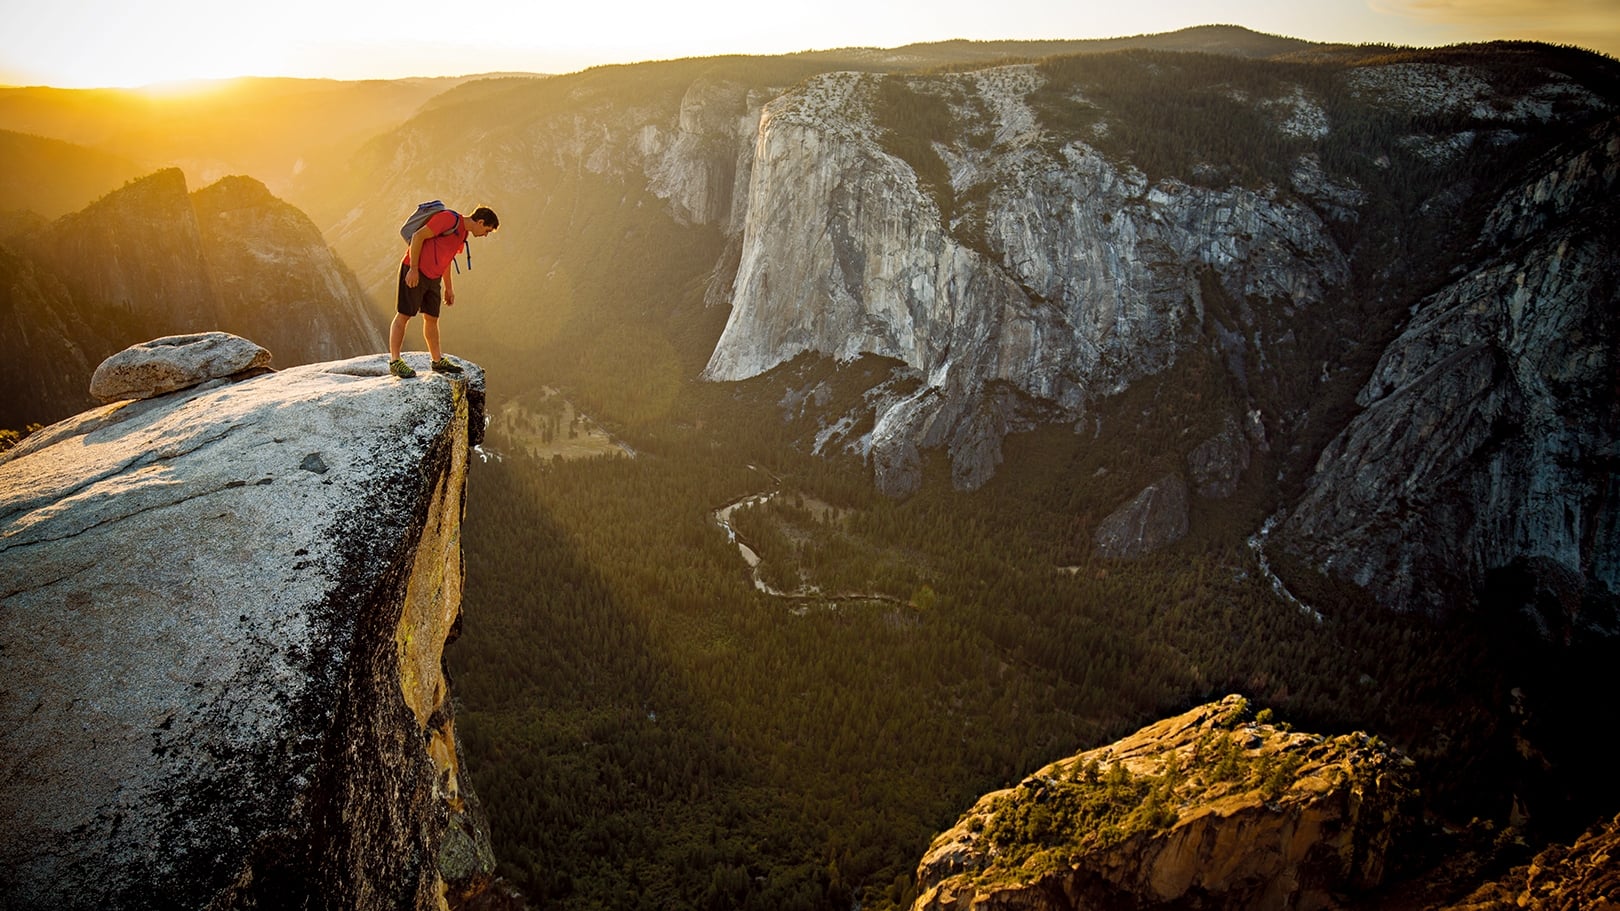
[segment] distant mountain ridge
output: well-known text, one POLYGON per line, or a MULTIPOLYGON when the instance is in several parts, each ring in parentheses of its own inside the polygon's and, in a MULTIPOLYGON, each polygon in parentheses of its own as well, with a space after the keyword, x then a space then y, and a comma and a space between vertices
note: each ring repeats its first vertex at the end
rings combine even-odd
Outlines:
POLYGON ((30 211, 47 218, 55 218, 83 207, 113 188, 144 173, 141 166, 127 158, 58 140, 0 129, 0 205, 6 209, 30 211))
MULTIPOLYGON (((192 184, 202 186, 232 174, 247 174, 266 184, 272 191, 305 207, 309 200, 300 194, 299 175, 323 156, 344 157, 364 141, 410 117, 425 101, 471 77, 351 81, 281 78, 248 78, 210 82, 162 94, 140 89, 66 89, 43 87, 0 87, 0 129, 68 142, 93 152, 131 161, 138 167, 124 178, 171 166, 182 166, 192 184)), ((0 141, 0 170, 15 170, 17 164, 6 144, 0 141)), ((73 208, 116 188, 124 177, 96 188, 73 208)), ((0 208, 28 207, 27 196, 0 202, 0 208)), ((42 212, 52 218, 63 212, 42 212)))
POLYGON ((1236 25, 1215 24, 1190 27, 1170 32, 1095 39, 1049 40, 955 40, 904 45, 891 50, 895 55, 912 54, 928 57, 951 57, 962 63, 992 63, 1015 59, 1029 59, 1087 53, 1100 53, 1136 49, 1198 52, 1257 58, 1273 57, 1324 47, 1322 43, 1258 32, 1236 25))
POLYGON ((20 279, 0 287, 0 323, 6 330, 0 343, 0 376, 15 391, 0 411, 0 427, 20 428, 28 423, 54 421, 87 407, 90 370, 111 353, 151 337, 219 329, 262 340, 281 366, 347 357, 380 350, 382 319, 371 316, 353 273, 331 253, 308 218, 249 178, 229 178, 189 195, 182 172, 172 168, 137 180, 80 211, 0 243, 0 254, 14 264, 9 272, 20 279))

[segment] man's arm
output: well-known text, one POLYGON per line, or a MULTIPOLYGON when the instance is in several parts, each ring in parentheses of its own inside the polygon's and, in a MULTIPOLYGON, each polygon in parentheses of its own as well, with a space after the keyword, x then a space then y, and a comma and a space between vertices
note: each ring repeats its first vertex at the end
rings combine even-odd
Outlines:
POLYGON ((442 276, 443 288, 443 303, 448 306, 453 306, 455 300, 455 296, 453 288, 452 275, 455 269, 447 269, 442 276))
POLYGON ((410 264, 405 279, 406 286, 414 288, 419 284, 420 278, 419 264, 421 260, 422 249, 427 239, 436 235, 429 225, 425 224, 412 235, 410 246, 410 264))

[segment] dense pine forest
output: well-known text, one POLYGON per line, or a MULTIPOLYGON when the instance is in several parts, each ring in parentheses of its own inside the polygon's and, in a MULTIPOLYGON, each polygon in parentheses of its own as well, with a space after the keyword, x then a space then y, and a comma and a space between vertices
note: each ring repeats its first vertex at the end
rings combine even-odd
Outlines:
MULTIPOLYGON (((1322 619, 1274 594, 1249 547, 1231 545, 1228 527, 1265 507, 1254 494, 1194 519, 1203 532, 1163 554, 1131 562, 1089 557, 1086 516, 1112 502, 1150 462, 1151 431, 1134 447, 1100 453, 1064 428, 1014 438, 1006 471, 971 495, 937 482, 903 502, 874 495, 859 463, 807 456, 764 394, 780 376, 734 388, 690 383, 671 408, 689 420, 646 423, 628 439, 637 456, 566 461, 494 456, 474 468, 466 523, 467 587, 463 636, 449 651, 468 766, 489 813, 503 871, 536 902, 554 908, 891 908, 912 899, 911 870, 929 840, 984 791, 1012 783, 1038 765, 1115 738, 1158 716, 1230 691, 1318 730, 1372 729, 1414 753, 1434 777, 1436 810, 1459 817, 1502 815, 1512 772, 1511 732, 1495 723, 1497 664, 1511 639, 1360 608, 1344 591, 1302 592, 1322 619), (716 509, 760 493, 775 495, 733 513, 735 532, 760 554, 760 578, 795 597, 766 594, 715 517, 716 509)), ((1112 419, 1141 414, 1143 388, 1113 404, 1112 419)))

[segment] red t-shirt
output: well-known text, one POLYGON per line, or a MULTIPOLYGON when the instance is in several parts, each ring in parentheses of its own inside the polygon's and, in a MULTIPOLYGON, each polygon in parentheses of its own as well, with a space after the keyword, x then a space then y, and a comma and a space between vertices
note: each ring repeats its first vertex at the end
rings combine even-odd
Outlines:
MULTIPOLYGON (((431 279, 438 279, 443 275, 466 242, 468 231, 465 221, 450 209, 435 214, 428 219, 425 226, 435 234, 424 241, 419 269, 421 274, 431 279), (456 228, 456 233, 445 235, 452 227, 456 228)), ((410 251, 408 246, 401 264, 410 264, 410 251)))

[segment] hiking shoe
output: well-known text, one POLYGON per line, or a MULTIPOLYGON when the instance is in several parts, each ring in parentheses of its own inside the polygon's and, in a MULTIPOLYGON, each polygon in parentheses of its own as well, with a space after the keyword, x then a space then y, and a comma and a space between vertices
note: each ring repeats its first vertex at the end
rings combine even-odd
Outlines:
POLYGON ((433 371, 448 374, 463 374, 463 368, 453 363, 448 358, 443 357, 432 362, 431 367, 433 371))
POLYGON ((399 378, 413 378, 417 373, 401 358, 397 358, 390 362, 389 367, 390 373, 399 378))

